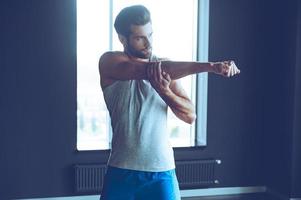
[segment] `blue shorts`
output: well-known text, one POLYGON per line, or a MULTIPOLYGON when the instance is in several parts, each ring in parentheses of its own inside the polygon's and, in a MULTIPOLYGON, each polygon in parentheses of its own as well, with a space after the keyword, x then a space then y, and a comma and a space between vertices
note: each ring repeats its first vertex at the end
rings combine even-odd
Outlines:
POLYGON ((160 172, 150 172, 122 169, 114 167, 109 166, 104 179, 104 183, 102 191, 100 200, 180 200, 180 192, 175 170, 172 170, 160 172))

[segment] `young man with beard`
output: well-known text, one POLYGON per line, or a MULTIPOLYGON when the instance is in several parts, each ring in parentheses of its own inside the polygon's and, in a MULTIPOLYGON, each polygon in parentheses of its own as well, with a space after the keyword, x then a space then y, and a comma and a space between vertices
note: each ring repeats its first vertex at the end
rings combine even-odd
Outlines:
POLYGON ((120 41, 124 48, 124 52, 107 52, 102 55, 99 62, 99 69, 101 80, 101 86, 106 104, 110 114, 113 132, 112 147, 104 182, 101 199, 105 200, 180 200, 179 184, 176 177, 173 150, 168 141, 167 127, 167 107, 169 106, 177 117, 187 123, 192 124, 196 117, 194 106, 177 79, 190 75, 203 72, 211 72, 228 77, 241 73, 232 60, 228 61, 212 63, 186 62, 177 62, 169 61, 158 58, 152 54, 152 26, 150 12, 143 6, 137 5, 124 8, 117 16, 114 25, 120 41))

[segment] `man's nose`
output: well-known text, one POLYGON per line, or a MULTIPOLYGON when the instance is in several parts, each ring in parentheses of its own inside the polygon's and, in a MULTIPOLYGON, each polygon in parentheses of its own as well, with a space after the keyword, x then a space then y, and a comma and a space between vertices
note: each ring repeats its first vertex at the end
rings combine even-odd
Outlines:
POLYGON ((152 39, 148 37, 145 39, 145 46, 150 47, 151 47, 152 41, 152 39))

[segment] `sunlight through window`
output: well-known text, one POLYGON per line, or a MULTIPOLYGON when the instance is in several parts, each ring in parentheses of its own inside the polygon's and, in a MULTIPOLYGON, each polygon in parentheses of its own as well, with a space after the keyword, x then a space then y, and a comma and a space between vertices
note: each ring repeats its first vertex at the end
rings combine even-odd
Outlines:
MULTIPOLYGON (((154 54, 160 57, 181 61, 189 61, 197 59, 197 29, 198 23, 197 6, 197 0, 185 1, 163 0, 156 4, 150 0, 130 0, 132 1, 118 0, 105 1, 99 0, 77 0, 77 150, 91 150, 110 149, 111 133, 110 119, 105 105, 101 89, 98 68, 98 62, 99 58, 104 52, 112 50, 124 51, 113 28, 113 23, 116 16, 122 8, 135 4, 143 4, 150 10, 151 14, 154 33, 153 38, 154 54)), ((168 133, 170 136, 170 141, 174 147, 195 146, 196 134, 195 125, 189 125, 176 118, 174 114, 168 111, 168 133)), ((181 79, 182 85, 195 104, 196 94, 196 76, 191 76, 181 79)))

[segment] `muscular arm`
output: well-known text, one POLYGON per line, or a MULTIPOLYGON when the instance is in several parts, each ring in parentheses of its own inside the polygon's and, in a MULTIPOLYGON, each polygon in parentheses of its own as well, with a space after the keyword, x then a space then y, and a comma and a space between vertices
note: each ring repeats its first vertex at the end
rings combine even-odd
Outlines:
POLYGON ((164 95, 160 95, 169 106, 175 115, 180 119, 187 123, 191 124, 195 121, 196 117, 194 106, 193 104, 187 95, 185 91, 181 86, 178 80, 172 80, 170 86, 170 92, 166 93, 164 95))
POLYGON ((158 93, 179 119, 191 124, 196 118, 194 107, 192 103, 179 83, 179 82, 175 80, 192 74, 204 72, 213 72, 228 77, 230 77, 241 72, 232 61, 228 61, 212 63, 188 62, 160 61, 162 62, 146 62, 134 60, 122 52, 107 52, 101 56, 99 63, 99 69, 101 80, 101 86, 103 89, 117 80, 138 80, 145 79, 149 80, 158 93))
MULTIPOLYGON (((117 80, 134 80, 147 79, 147 67, 155 62, 147 62, 137 61, 130 58, 122 52, 107 52, 101 56, 99 63, 99 70, 101 78, 101 84, 103 88, 111 84, 117 80)), ((213 72, 218 73, 215 65, 211 63, 189 62, 165 61, 161 61, 162 65, 162 70, 169 74, 171 79, 174 80, 193 74, 204 72, 213 72)))
POLYGON ((157 65, 159 66, 152 67, 152 66, 148 68, 147 73, 151 84, 165 102, 171 109, 176 116, 180 119, 187 123, 192 124, 195 120, 196 116, 193 103, 191 101, 184 90, 181 86, 178 80, 171 80, 170 75, 163 71, 162 72, 161 65, 157 65))

